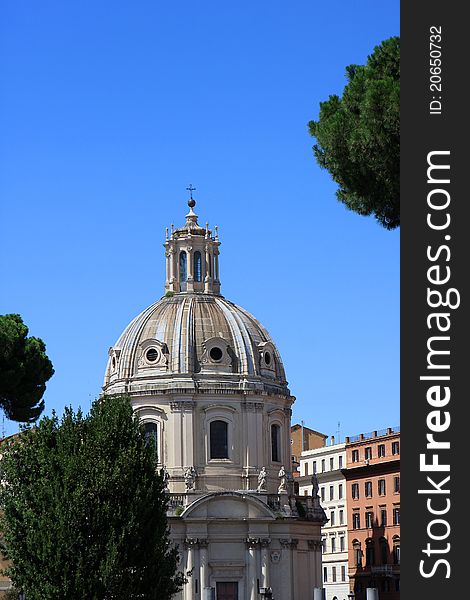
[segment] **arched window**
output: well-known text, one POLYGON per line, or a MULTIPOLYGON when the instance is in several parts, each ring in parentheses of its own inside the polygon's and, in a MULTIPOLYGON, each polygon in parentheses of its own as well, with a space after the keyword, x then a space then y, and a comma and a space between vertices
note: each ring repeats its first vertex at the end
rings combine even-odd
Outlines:
POLYGON ((280 426, 275 424, 271 425, 271 436, 272 458, 272 462, 281 462, 280 449, 280 426))
POLYGON ((197 282, 201 282, 201 253, 197 250, 194 254, 194 281, 197 282))
POLYGON ((355 539, 352 543, 354 555, 354 562, 355 566, 359 568, 362 567, 362 554, 361 545, 359 541, 355 539))
POLYGON ((179 278, 180 282, 186 282, 187 276, 187 256, 185 251, 181 251, 180 253, 179 262, 179 278))
POLYGON ((144 428, 145 436, 147 444, 152 445, 156 452, 159 446, 157 445, 158 439, 158 427, 156 423, 152 422, 144 422, 144 428))
POLYGON ((380 547, 380 552, 382 565, 386 565, 388 562, 388 545, 387 540, 383 537, 381 537, 379 541, 380 547))
POLYGON ((374 541, 370 538, 366 540, 366 566, 371 566, 375 564, 375 556, 374 541))
POLYGON ((393 558, 394 564, 399 565, 400 563, 400 537, 398 536, 394 536, 393 539, 393 558))
POLYGON ((210 423, 210 459, 228 459, 228 426, 227 422, 219 420, 215 420, 210 423))

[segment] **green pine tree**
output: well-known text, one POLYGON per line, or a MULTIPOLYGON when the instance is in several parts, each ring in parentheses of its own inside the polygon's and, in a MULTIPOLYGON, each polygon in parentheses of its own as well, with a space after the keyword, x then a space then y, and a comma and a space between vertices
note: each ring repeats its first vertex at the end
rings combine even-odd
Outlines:
POLYGON ((339 184, 337 198, 350 209, 362 215, 374 215, 378 222, 387 229, 394 229, 400 225, 400 181, 399 177, 400 149, 400 46, 398 36, 383 41, 368 58, 366 65, 349 65, 346 70, 348 82, 341 98, 332 94, 327 101, 321 102, 319 120, 309 122, 310 134, 316 137, 317 143, 313 148, 318 164, 329 171, 335 182, 339 184))
POLYGON ((28 337, 28 329, 19 314, 0 315, 0 405, 9 419, 24 423, 36 421, 44 409, 44 402, 42 398, 46 388, 46 382, 52 377, 54 370, 51 362, 45 352, 45 344, 40 338, 28 337))
POLYGON ((184 584, 183 574, 177 573, 178 551, 170 545, 166 515, 167 502, 162 474, 157 472, 155 447, 146 442, 144 430, 133 412, 128 397, 107 397, 94 403, 88 417, 67 407, 61 420, 55 415, 43 418, 37 428, 25 430, 17 438, 2 445, 0 505, 3 511, 0 526, 3 536, 3 553, 12 563, 7 572, 16 588, 24 591, 28 600, 169 600, 184 584))

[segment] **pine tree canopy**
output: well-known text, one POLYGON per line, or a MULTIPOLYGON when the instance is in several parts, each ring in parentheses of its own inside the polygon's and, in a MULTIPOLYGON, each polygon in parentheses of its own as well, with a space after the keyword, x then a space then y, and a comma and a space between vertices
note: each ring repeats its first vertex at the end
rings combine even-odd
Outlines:
POLYGON ((11 562, 8 572, 16 589, 24 591, 27 600, 169 600, 185 581, 182 574, 177 572, 178 552, 170 543, 166 515, 167 503, 162 472, 157 471, 157 459, 154 445, 147 441, 141 424, 133 412, 128 397, 106 397, 94 402, 88 417, 67 407, 61 419, 54 415, 42 418, 38 425, 5 442, 2 447, 0 505, 3 511, 0 526, 3 536, 3 553, 11 562))
POLYGON ((19 314, 0 315, 0 405, 9 419, 24 423, 34 422, 40 415, 44 408, 43 396, 46 388, 46 382, 52 377, 54 370, 51 362, 45 352, 46 348, 44 343, 40 338, 28 337, 28 329, 19 314))
POLYGON ((310 134, 318 141, 313 147, 314 154, 319 165, 329 171, 334 181, 339 184, 336 197, 350 209, 362 215, 373 215, 384 228, 393 229, 400 225, 399 167, 400 155, 400 46, 398 37, 392 37, 376 47, 365 65, 349 65, 346 70, 348 82, 341 98, 332 94, 327 101, 320 103, 319 121, 309 121, 310 134))

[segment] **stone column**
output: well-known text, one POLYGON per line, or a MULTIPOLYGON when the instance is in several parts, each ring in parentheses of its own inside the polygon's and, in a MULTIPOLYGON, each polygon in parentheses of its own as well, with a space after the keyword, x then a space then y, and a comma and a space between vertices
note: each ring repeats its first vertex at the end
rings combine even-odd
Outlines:
POLYGON ((205 539, 199 540, 199 579, 201 586, 201 594, 202 596, 202 591, 205 587, 209 587, 209 555, 208 548, 209 542, 205 539))
POLYGON ((193 411, 195 407, 195 402, 186 402, 182 404, 182 419, 181 440, 184 445, 183 450, 183 465, 191 466, 195 464, 194 452, 195 434, 193 430, 193 411))
POLYGON ((307 542, 309 550, 310 588, 314 588, 316 587, 321 588, 323 585, 322 579, 321 564, 321 541, 317 540, 308 540, 307 542))
POLYGON ((193 270, 194 266, 193 255, 193 247, 188 244, 187 251, 187 291, 193 291, 194 287, 194 275, 193 270))
POLYGON ((193 538, 186 538, 185 543, 187 556, 186 565, 186 573, 190 575, 187 577, 188 581, 184 588, 184 596, 186 600, 193 600, 194 593, 195 589, 194 582, 194 571, 195 557, 194 557, 197 540, 193 538))
POLYGON ((298 539, 287 540, 289 539, 281 539, 280 541, 282 549, 282 556, 281 563, 282 575, 281 592, 280 597, 284 600, 292 600, 296 599, 294 581, 294 557, 293 555, 298 543, 298 539))
POLYGON ((259 540, 256 538, 247 538, 246 543, 247 544, 246 559, 248 575, 247 576, 247 600, 257 600, 257 588, 256 565, 256 548, 258 544, 259 540))
POLYGON ((211 258, 209 244, 205 244, 205 271, 204 286, 204 290, 206 293, 211 291, 211 287, 212 273, 210 266, 210 262, 211 258))
POLYGON ((183 433, 182 414, 182 409, 181 402, 171 402, 170 406, 172 425, 172 430, 173 460, 174 467, 178 467, 181 469, 188 464, 183 466, 183 446, 182 437, 183 433))
POLYGON ((170 260, 170 254, 167 249, 165 252, 166 261, 165 280, 165 289, 168 289, 169 287, 169 274, 170 268, 169 270, 170 260))
POLYGON ((260 587, 270 587, 269 566, 269 558, 268 553, 269 545, 272 541, 269 539, 260 539, 261 549, 261 576, 260 587))
POLYGON ((199 551, 200 573, 200 580, 201 598, 204 588, 209 587, 209 576, 208 553, 208 539, 199 539, 199 551))
POLYGON ((215 261, 214 270, 214 291, 217 295, 220 291, 219 267, 219 252, 218 248, 214 248, 214 263, 215 261))
POLYGON ((296 553, 298 543, 298 539, 292 539, 290 543, 291 551, 291 566, 292 582, 291 586, 292 592, 292 596, 294 599, 298 598, 299 591, 298 586, 298 570, 297 551, 296 553))
POLYGON ((171 246, 168 251, 169 255, 169 279, 170 289, 172 289, 172 291, 175 291, 174 287, 175 281, 175 263, 174 265, 175 257, 175 249, 171 246))
POLYGON ((280 539, 281 549, 281 582, 280 597, 284 600, 292 600, 292 567, 291 560, 290 541, 287 539, 280 539))

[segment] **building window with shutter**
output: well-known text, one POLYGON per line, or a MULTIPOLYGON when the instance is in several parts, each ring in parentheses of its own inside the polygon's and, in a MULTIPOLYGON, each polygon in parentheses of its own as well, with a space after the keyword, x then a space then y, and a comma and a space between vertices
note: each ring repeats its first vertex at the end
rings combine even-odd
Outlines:
MULTIPOLYGON (((272 458, 272 462, 281 462, 280 449, 280 426, 274 423, 271 427, 271 436, 272 458)), ((306 469, 308 468, 306 465, 306 469)))
POLYGON ((359 483, 353 483, 352 486, 351 490, 352 492, 352 498, 355 499, 359 499, 359 483))
POLYGON ((395 493, 399 493, 400 491, 400 476, 395 476, 394 479, 394 491, 395 493))
POLYGON ((400 523, 400 509, 401 508, 397 507, 393 509, 393 525, 399 525, 400 523))
POLYGON ((353 515, 353 529, 360 529, 360 516, 359 512, 354 512, 353 515))
POLYGON ((228 459, 228 425, 226 421, 217 420, 210 422, 210 459, 228 459))
POLYGON ((381 495, 385 495, 386 493, 386 484, 385 479, 379 479, 378 482, 378 494, 381 495))

